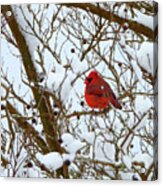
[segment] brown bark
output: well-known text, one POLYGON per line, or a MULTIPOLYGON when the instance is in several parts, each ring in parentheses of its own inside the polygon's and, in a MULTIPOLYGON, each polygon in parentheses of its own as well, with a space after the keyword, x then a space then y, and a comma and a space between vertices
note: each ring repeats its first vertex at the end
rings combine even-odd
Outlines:
MULTIPOLYGON (((35 86, 31 87, 36 104, 36 106, 40 114, 40 116, 43 126, 48 147, 50 152, 52 151, 56 151, 60 153, 63 153, 64 151, 61 147, 58 141, 58 136, 57 132, 56 127, 57 126, 55 118, 54 118, 52 110, 49 99, 49 94, 42 92, 40 92, 39 87, 35 86)), ((1 7, 1 11, 7 22, 15 39, 22 58, 22 62, 24 66, 29 82, 32 82, 37 83, 37 73, 30 53, 25 39, 21 31, 20 30, 18 25, 11 8, 10 5, 4 5, 1 7), (12 14, 10 20, 8 20, 8 18, 6 14, 7 11, 10 11, 12 14)), ((64 165, 64 170, 59 171, 59 174, 63 175, 64 177, 68 177, 68 170, 66 165, 66 169, 64 165)), ((9 105, 10 111, 12 111, 16 112, 16 111, 12 105, 9 105)), ((31 130, 31 127, 27 126, 29 127, 27 128, 31 130)), ((34 136, 37 137, 37 136, 38 135, 34 136)))
POLYGON ((69 3, 67 4, 61 4, 68 7, 73 7, 81 9, 87 11, 89 11, 94 14, 104 18, 105 19, 111 22, 115 22, 121 25, 124 25, 122 24, 126 23, 128 24, 128 28, 132 30, 138 34, 141 34, 149 38, 149 40, 155 41, 157 34, 157 26, 154 31, 148 27, 142 24, 135 21, 130 20, 120 17, 119 16, 114 14, 109 11, 102 9, 104 8, 97 7, 94 5, 90 3, 69 3))

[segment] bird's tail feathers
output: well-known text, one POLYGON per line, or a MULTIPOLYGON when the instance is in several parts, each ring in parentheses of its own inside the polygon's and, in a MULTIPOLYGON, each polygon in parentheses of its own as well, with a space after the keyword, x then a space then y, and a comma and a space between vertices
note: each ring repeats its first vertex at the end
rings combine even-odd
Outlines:
POLYGON ((119 104, 118 100, 114 99, 111 99, 110 101, 114 107, 118 109, 122 109, 122 107, 120 103, 119 104))

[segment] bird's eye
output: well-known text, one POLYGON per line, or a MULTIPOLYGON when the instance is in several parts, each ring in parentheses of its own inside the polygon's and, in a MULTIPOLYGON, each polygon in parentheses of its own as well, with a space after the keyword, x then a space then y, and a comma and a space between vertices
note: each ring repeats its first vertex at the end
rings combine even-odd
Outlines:
POLYGON ((87 81, 90 82, 92 81, 92 78, 86 78, 87 81))

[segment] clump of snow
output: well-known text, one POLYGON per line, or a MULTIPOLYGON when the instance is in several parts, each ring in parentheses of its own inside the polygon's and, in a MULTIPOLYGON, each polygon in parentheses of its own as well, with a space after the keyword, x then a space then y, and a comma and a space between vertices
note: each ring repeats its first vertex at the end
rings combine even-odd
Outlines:
POLYGON ((13 14, 12 13, 11 11, 7 11, 6 13, 7 17, 9 17, 13 14))
POLYGON ((64 161, 69 160, 71 163, 75 158, 75 154, 71 153, 73 154, 62 154, 63 159, 64 161))
POLYGON ((65 143, 69 144, 72 143, 74 141, 74 137, 69 133, 64 133, 61 138, 64 144, 65 143))
POLYGON ((75 139, 71 134, 67 133, 65 134, 63 134, 62 138, 61 136, 62 141, 63 141, 61 145, 67 152, 71 153, 75 153, 86 145, 86 143, 82 142, 78 139, 75 139))
POLYGON ((147 13, 146 12, 145 8, 142 8, 140 9, 143 14, 147 13))
POLYGON ((63 159, 61 155, 62 154, 60 154, 57 152, 52 152, 50 153, 49 153, 45 155, 43 155, 39 153, 36 154, 36 158, 44 165, 49 169, 52 171, 54 171, 63 166, 63 159))
POLYGON ((153 104, 151 100, 147 97, 139 96, 138 95, 135 99, 135 109, 138 113, 142 115, 148 111, 152 106, 153 104))
POLYGON ((40 124, 39 124, 35 126, 35 128, 38 132, 38 133, 42 134, 43 128, 44 127, 40 124))
POLYGON ((57 152, 50 152, 50 153, 43 155, 39 153, 36 154, 36 157, 40 163, 41 163, 47 168, 51 171, 55 171, 63 166, 64 162, 67 160, 71 161, 69 162, 73 162, 73 161, 75 158, 75 154, 65 154, 67 153, 61 154, 57 152))

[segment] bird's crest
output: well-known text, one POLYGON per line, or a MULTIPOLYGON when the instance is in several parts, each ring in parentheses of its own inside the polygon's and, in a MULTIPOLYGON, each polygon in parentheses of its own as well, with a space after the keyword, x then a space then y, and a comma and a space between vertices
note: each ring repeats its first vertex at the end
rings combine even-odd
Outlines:
POLYGON ((88 76, 89 78, 97 76, 99 76, 99 73, 95 70, 94 70, 90 72, 88 76))
POLYGON ((91 82, 93 78, 99 76, 99 74, 96 70, 92 70, 94 71, 91 71, 87 77, 86 76, 85 84, 87 84, 91 82))

